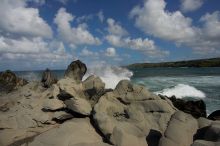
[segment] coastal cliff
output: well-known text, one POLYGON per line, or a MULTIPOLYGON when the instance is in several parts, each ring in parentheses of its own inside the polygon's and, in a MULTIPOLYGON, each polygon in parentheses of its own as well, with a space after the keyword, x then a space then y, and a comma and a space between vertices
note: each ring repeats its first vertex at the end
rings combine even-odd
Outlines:
POLYGON ((210 59, 205 59, 193 60, 183 61, 169 62, 153 63, 137 63, 126 66, 128 68, 143 68, 160 67, 220 67, 220 58, 212 58, 210 59))

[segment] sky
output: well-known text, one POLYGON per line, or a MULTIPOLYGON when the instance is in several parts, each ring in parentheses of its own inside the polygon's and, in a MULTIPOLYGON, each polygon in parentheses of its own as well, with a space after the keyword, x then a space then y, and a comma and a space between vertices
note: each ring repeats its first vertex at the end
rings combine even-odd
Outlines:
POLYGON ((56 69, 65 69, 73 60, 80 59, 88 65, 104 64, 117 65, 126 65, 139 62, 157 62, 185 60, 205 58, 220 57, 220 0, 0 0, 0 70, 4 70, 8 69, 15 70, 39 70, 47 68, 56 69))

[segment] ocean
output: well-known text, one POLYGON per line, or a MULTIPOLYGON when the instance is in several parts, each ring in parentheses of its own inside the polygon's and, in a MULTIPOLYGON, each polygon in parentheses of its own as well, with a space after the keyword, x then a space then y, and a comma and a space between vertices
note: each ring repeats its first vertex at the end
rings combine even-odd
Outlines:
MULTIPOLYGON (((220 67, 206 68, 156 68, 134 69, 130 69, 130 70, 118 67, 104 66, 97 66, 99 67, 89 68, 88 72, 83 79, 86 79, 89 75, 94 74, 100 77, 106 84, 106 88, 114 88, 121 79, 129 79, 135 83, 144 85, 148 89, 156 94, 160 94, 170 96, 174 95, 178 98, 189 100, 203 99, 206 104, 207 109, 207 113, 209 114, 214 111, 220 109, 220 67)), ((16 74, 28 80, 40 80, 42 71, 23 71, 19 72, 16 72, 16 74)), ((53 70, 54 74, 59 78, 63 78, 64 70, 53 70)))

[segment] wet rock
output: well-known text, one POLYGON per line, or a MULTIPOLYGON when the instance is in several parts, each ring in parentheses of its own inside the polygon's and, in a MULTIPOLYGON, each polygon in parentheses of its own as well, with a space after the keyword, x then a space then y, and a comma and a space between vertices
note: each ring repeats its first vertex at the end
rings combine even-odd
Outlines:
POLYGON ((4 72, 0 72, 0 92, 6 92, 6 93, 10 92, 20 86, 23 86, 27 84, 28 82, 25 80, 16 76, 16 74, 9 70, 8 70, 4 72))
MULTIPOLYGON (((180 110, 186 113, 191 114, 193 117, 197 118, 202 117, 206 117, 207 113, 206 115, 206 106, 203 100, 189 101, 181 99, 178 99, 174 96, 173 96, 169 98, 172 102, 175 107, 180 110)), ((160 95, 159 96, 164 98, 168 98, 168 97, 160 95)))
POLYGON ((47 68, 44 72, 43 72, 41 81, 43 85, 43 87, 48 88, 52 86, 53 84, 57 83, 57 79, 55 75, 47 68))
POLYGON ((65 72, 65 75, 63 76, 71 78, 78 82, 82 81, 83 76, 84 76, 87 70, 87 69, 86 65, 79 60, 75 60, 77 61, 74 61, 70 64, 65 72))
POLYGON ((220 110, 217 110, 213 112, 208 116, 208 119, 213 120, 220 120, 220 110))

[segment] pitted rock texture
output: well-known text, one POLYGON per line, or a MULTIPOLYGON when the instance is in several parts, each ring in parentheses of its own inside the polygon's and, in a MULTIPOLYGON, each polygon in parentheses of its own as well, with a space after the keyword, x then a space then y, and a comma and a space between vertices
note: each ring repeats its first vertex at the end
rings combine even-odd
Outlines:
MULTIPOLYGON (((114 144, 118 143, 120 141, 126 141, 125 139, 115 140, 113 135, 114 131, 120 131, 121 138, 126 137, 130 137, 130 135, 123 135, 124 131, 118 130, 118 125, 122 125, 120 128, 124 125, 127 125, 124 130, 129 129, 140 129, 139 134, 135 133, 131 134, 131 137, 135 137, 135 141, 140 142, 139 138, 142 137, 142 141, 148 134, 151 129, 158 131, 162 133, 165 131, 169 121, 172 115, 176 110, 171 103, 166 100, 161 99, 159 96, 153 94, 147 90, 142 86, 138 85, 134 85, 126 80, 122 80, 124 81, 120 81, 113 92, 109 92, 100 98, 98 103, 94 106, 94 118, 103 134, 114 144)), ((135 144, 138 145, 138 143, 135 144)))
POLYGON ((75 60, 77 61, 74 61, 70 64, 65 72, 65 75, 63 76, 71 78, 78 82, 82 81, 82 79, 85 74, 87 70, 87 68, 85 64, 79 60, 75 60))

